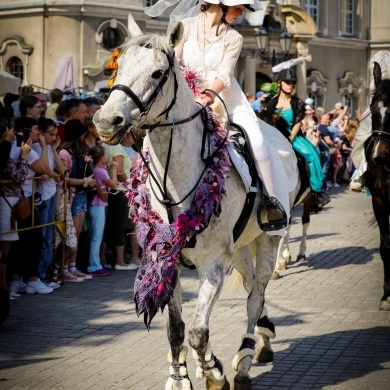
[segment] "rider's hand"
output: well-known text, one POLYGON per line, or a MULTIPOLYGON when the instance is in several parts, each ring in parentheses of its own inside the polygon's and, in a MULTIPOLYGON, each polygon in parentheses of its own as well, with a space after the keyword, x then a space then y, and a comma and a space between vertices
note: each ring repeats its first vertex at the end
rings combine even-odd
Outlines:
POLYGON ((208 91, 204 91, 204 92, 200 94, 200 99, 201 97, 203 103, 204 101, 208 106, 213 104, 214 102, 214 97, 212 93, 208 91))

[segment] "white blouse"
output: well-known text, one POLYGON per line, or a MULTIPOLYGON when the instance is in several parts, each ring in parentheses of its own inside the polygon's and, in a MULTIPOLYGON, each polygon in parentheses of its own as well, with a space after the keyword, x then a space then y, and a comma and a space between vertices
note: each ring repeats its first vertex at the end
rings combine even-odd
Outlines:
POLYGON ((214 82, 215 78, 219 78, 224 84, 225 88, 220 94, 227 107, 229 114, 246 111, 254 115, 253 110, 249 104, 246 97, 234 76, 234 69, 239 57, 241 51, 243 39, 238 32, 228 25, 220 25, 219 30, 219 35, 216 37, 216 25, 213 29, 204 30, 205 16, 201 13, 198 17, 183 19, 184 31, 183 37, 179 45, 175 48, 176 56, 179 61, 180 65, 188 67, 195 70, 201 74, 206 81, 205 88, 210 88, 214 82))

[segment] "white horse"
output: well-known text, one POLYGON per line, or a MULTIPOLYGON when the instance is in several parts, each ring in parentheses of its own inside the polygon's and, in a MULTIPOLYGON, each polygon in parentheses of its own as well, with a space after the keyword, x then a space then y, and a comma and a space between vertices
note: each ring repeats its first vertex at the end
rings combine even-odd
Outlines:
MULTIPOLYGON (((131 127, 152 126, 158 123, 172 123, 166 127, 162 126, 148 132, 146 137, 150 161, 150 171, 160 183, 166 182, 166 191, 173 203, 183 201, 172 208, 173 218, 189 209, 193 196, 185 197, 193 190, 204 170, 204 163, 200 157, 204 125, 201 116, 196 114, 199 108, 180 71, 173 49, 182 37, 183 27, 181 22, 174 28, 168 38, 152 34, 143 34, 129 15, 129 28, 132 38, 123 46, 114 87, 106 103, 95 115, 94 120, 102 140, 111 144, 117 144, 131 127), (171 128, 173 133, 170 147, 170 134, 171 128), (169 159, 169 171, 165 170, 169 159)), ((242 275, 244 287, 248 293, 247 310, 248 319, 246 332, 242 337, 242 344, 233 361, 233 368, 238 371, 235 377, 235 389, 251 389, 249 370, 255 355, 260 353, 259 347, 255 354, 255 346, 260 336, 260 345, 267 345, 271 354, 269 338, 273 333, 262 320, 266 319, 263 312, 265 290, 274 269, 280 236, 264 234, 259 228, 256 213, 260 200, 258 195, 249 222, 240 238, 234 243, 233 230, 244 206, 247 193, 239 175, 232 166, 225 184, 226 195, 222 202, 222 211, 219 217, 212 216, 208 228, 198 235, 195 248, 182 250, 184 257, 190 259, 195 264, 200 280, 198 303, 189 330, 189 342, 198 365, 197 377, 206 377, 207 389, 230 389, 221 363, 212 352, 211 342, 209 338, 209 320, 212 309, 221 291, 227 266, 232 265, 242 275), (248 244, 255 242, 256 251, 255 266, 248 244), (255 337, 255 329, 260 333, 255 337)), ((168 306, 168 322, 167 327, 170 350, 168 356, 170 376, 165 389, 192 389, 186 368, 185 325, 181 317, 181 288, 179 278, 168 306)), ((159 192, 155 183, 149 193, 152 207, 168 222, 167 209, 158 200, 154 192, 159 192)), ((150 176, 146 184, 150 190, 150 176)), ((296 194, 291 194, 292 202, 296 194)))

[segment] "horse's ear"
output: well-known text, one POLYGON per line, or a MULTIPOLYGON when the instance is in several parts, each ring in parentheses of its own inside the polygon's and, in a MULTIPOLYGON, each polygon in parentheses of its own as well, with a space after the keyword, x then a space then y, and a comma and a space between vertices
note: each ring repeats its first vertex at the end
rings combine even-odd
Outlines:
POLYGON ((130 34, 133 38, 137 36, 142 35, 143 33, 135 21, 131 13, 129 13, 128 16, 128 29, 130 34))
POLYGON ((374 61, 373 76, 375 85, 377 88, 380 83, 382 78, 382 76, 381 68, 379 64, 380 63, 375 62, 374 61))
POLYGON ((178 45, 182 38, 184 31, 184 27, 182 23, 180 22, 178 22, 174 27, 171 32, 169 36, 169 45, 173 48, 174 48, 178 45))

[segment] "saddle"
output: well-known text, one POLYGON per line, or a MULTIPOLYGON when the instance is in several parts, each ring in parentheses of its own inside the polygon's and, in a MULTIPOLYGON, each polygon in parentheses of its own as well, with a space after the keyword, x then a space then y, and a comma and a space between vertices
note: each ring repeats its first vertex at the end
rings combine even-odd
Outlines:
POLYGON ((261 230, 266 231, 280 230, 286 227, 286 219, 287 217, 281 204, 276 198, 270 198, 265 195, 263 189, 263 184, 258 175, 257 171, 251 151, 249 138, 244 128, 239 125, 234 123, 229 123, 230 129, 234 131, 232 137, 235 142, 229 145, 227 149, 232 163, 242 179, 246 189, 247 195, 244 208, 233 230, 234 241, 236 241, 243 232, 253 210, 255 199, 257 194, 261 194, 262 200, 257 211, 257 218, 261 230), (276 205, 284 214, 282 219, 278 219, 271 222, 267 221, 266 215, 268 214, 268 208, 276 205))

